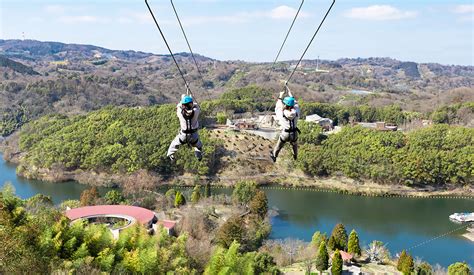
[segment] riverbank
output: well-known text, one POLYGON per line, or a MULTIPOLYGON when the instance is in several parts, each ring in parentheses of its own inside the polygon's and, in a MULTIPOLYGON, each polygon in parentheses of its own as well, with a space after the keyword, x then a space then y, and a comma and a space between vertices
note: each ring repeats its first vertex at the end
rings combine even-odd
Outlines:
MULTIPOLYGON (((468 185, 460 187, 451 185, 411 187, 399 184, 385 185, 366 180, 355 180, 343 176, 323 177, 312 177, 305 174, 300 170, 295 168, 291 162, 284 157, 275 164, 263 157, 251 158, 250 152, 243 152, 240 158, 234 159, 225 157, 226 165, 216 174, 212 176, 198 176, 191 174, 177 175, 173 174, 165 175, 143 170, 138 171, 132 174, 82 170, 67 171, 57 164, 50 169, 32 166, 28 166, 20 161, 25 154, 19 151, 17 131, 0 145, 0 151, 4 151, 3 159, 18 166, 16 170, 18 175, 25 178, 58 183, 68 181, 74 181, 83 184, 105 187, 112 187, 123 186, 129 181, 141 186, 145 177, 147 188, 156 188, 162 186, 194 186, 197 182, 210 182, 213 187, 233 187, 238 180, 254 180, 261 186, 265 188, 288 188, 340 193, 361 196, 402 197, 424 197, 463 198, 470 199, 474 198, 474 186, 468 185)), ((245 135, 244 138, 229 134, 226 138, 235 143, 240 142, 237 147, 246 142, 245 135)), ((259 142, 264 142, 264 146, 271 146, 270 141, 258 138, 259 142)), ((219 138, 224 138, 225 132, 215 132, 219 138)), ((250 141, 258 137, 249 136, 250 141)))
POLYGON ((113 187, 122 186, 131 181, 138 185, 142 185, 143 176, 149 181, 154 182, 153 186, 148 185, 147 187, 158 188, 161 186, 170 186, 193 187, 198 179, 199 182, 210 182, 213 187, 218 188, 232 188, 238 180, 254 180, 261 188, 270 189, 291 189, 324 192, 332 192, 351 195, 360 196, 399 197, 455 198, 474 199, 474 191, 472 187, 468 186, 460 188, 439 188, 432 187, 416 188, 400 185, 383 185, 367 181, 363 182, 343 177, 314 178, 303 175, 270 173, 244 176, 217 175, 213 176, 205 176, 197 177, 191 174, 177 175, 162 175, 147 171, 139 171, 133 174, 113 174, 102 172, 80 170, 70 171, 63 171, 59 169, 49 169, 34 167, 27 167, 20 165, 17 169, 17 174, 28 179, 32 179, 58 183, 68 181, 76 181, 82 184, 105 187, 113 187))

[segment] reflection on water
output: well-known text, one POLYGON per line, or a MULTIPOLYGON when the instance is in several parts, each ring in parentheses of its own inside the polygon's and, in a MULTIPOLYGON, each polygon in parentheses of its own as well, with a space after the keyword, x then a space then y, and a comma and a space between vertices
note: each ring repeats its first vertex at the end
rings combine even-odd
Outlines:
MULTIPOLYGON (((361 245, 366 245, 375 239, 388 243, 388 247, 393 254, 409 248, 460 227, 460 225, 450 222, 448 216, 455 212, 474 212, 474 200, 441 199, 362 197, 346 195, 296 190, 266 190, 270 205, 279 209, 279 215, 272 220, 273 231, 270 238, 297 238, 309 241, 315 231, 331 232, 334 225, 339 222, 345 224, 348 231, 354 228, 359 234, 361 245)), ((461 236, 466 230, 462 229, 448 236, 436 240, 411 250, 412 254, 432 263, 439 263, 445 266, 456 261, 465 261, 474 266, 474 244, 461 236)))
MULTIPOLYGON (((86 185, 79 184, 73 181, 58 183, 52 183, 35 180, 29 180, 19 177, 17 177, 15 172, 16 166, 13 164, 5 162, 1 153, 0 156, 0 186, 3 186, 7 182, 11 182, 15 188, 17 195, 22 198, 27 198, 39 193, 50 196, 56 205, 65 200, 72 199, 79 199, 82 191, 89 187, 86 185)), ((108 189, 104 188, 99 188, 100 193, 103 193, 108 189)))
MULTIPOLYGON (((450 222, 448 216, 455 212, 474 212, 474 200, 439 199, 387 198, 365 197, 297 190, 265 190, 269 201, 269 206, 278 209, 279 214, 272 219, 272 229, 271 238, 296 238, 310 241, 314 231, 321 231, 329 234, 336 223, 343 222, 349 232, 353 227, 359 234, 361 245, 364 246, 376 239, 385 242, 393 254, 421 243, 459 227, 459 225, 450 222)), ((50 183, 19 178, 15 174, 15 166, 4 162, 3 157, 0 166, 0 186, 6 181, 11 181, 15 187, 17 195, 24 198, 40 193, 51 196, 56 204, 67 199, 78 199, 81 192, 88 187, 74 182, 50 183)), ((461 236, 465 229, 426 244, 409 251, 414 255, 433 264, 437 263, 446 266, 456 261, 465 261, 474 267, 474 244, 461 236)), ((212 192, 231 194, 231 189, 217 189, 212 192)))

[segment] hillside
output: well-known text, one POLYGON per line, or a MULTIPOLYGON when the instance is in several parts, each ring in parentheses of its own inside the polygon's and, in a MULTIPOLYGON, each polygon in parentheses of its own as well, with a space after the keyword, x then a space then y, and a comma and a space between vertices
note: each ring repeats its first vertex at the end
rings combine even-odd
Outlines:
MULTIPOLYGON (((55 42, 43 42, 31 40, 0 40, 0 55, 14 62, 15 66, 0 67, 0 135, 7 135, 27 121, 48 113, 81 114, 109 105, 118 106, 149 106, 157 104, 175 102, 185 90, 170 56, 132 51, 112 50, 90 45, 67 44, 55 42), (29 68, 19 70, 14 68, 29 68)), ((474 100, 474 71, 472 66, 448 66, 437 64, 419 64, 412 62, 404 62, 388 58, 342 59, 334 61, 321 60, 318 67, 316 60, 304 60, 290 87, 297 96, 307 100, 353 106, 364 104, 377 107, 396 104, 409 111, 428 112, 440 106, 474 100), (362 94, 352 93, 353 89, 367 91, 362 94), (317 67, 330 72, 322 73, 316 71, 317 67)), ((251 63, 240 61, 220 61, 197 55, 197 59, 204 76, 204 83, 200 78, 189 53, 179 53, 175 56, 182 66, 193 91, 199 99, 216 98, 229 89, 255 84, 275 92, 281 88, 281 81, 286 79, 295 61, 280 62, 271 73, 269 63, 251 63)))

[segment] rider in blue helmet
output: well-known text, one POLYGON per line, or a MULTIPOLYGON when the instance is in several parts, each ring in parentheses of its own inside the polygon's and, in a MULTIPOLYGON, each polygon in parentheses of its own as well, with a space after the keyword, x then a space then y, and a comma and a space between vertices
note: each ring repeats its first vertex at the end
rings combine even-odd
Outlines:
POLYGON ((281 132, 277 143, 274 149, 270 153, 271 158, 275 163, 280 151, 283 147, 286 142, 290 142, 292 144, 293 152, 293 157, 296 161, 297 157, 297 152, 298 148, 297 141, 299 130, 297 127, 297 121, 300 115, 300 111, 299 106, 289 89, 285 89, 287 90, 281 92, 277 101, 275 109, 276 117, 281 127, 281 132), (288 96, 284 97, 286 91, 288 92, 288 96))
POLYGON ((169 147, 167 155, 173 162, 175 159, 174 154, 177 152, 180 145, 187 144, 194 147, 195 155, 199 162, 202 158, 202 144, 199 138, 198 131, 199 124, 198 119, 200 112, 200 108, 197 102, 193 101, 192 96, 188 94, 186 95, 182 94, 181 100, 177 106, 177 115, 179 119, 180 125, 180 130, 178 134, 172 142, 169 147))

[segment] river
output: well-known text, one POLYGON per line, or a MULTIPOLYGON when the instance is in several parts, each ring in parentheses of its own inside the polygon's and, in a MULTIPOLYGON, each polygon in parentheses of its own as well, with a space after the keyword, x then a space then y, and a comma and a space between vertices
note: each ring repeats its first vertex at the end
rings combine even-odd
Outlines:
MULTIPOLYGON (((456 261, 464 261, 474 267, 474 244, 461 236, 466 229, 459 230, 444 237, 429 241, 438 236, 459 228, 461 226, 449 221, 448 216, 455 212, 474 212, 474 200, 460 199, 395 198, 369 197, 363 197, 322 192, 294 190, 281 190, 265 189, 269 202, 269 206, 278 209, 278 216, 272 218, 272 232, 270 238, 276 239, 283 238, 297 238, 310 242, 313 232, 318 231, 330 233, 336 223, 341 222, 345 225, 348 232, 354 228, 359 234, 361 246, 366 246, 373 240, 379 240, 385 243, 393 255, 401 250, 417 246, 408 252, 432 264, 438 263, 445 267, 456 261)), ((55 204, 67 199, 78 199, 81 193, 87 186, 74 182, 50 183, 34 180, 27 180, 16 176, 14 165, 5 162, 0 153, 0 186, 9 180, 16 189, 16 194, 24 199, 39 193, 51 196, 55 204)))

